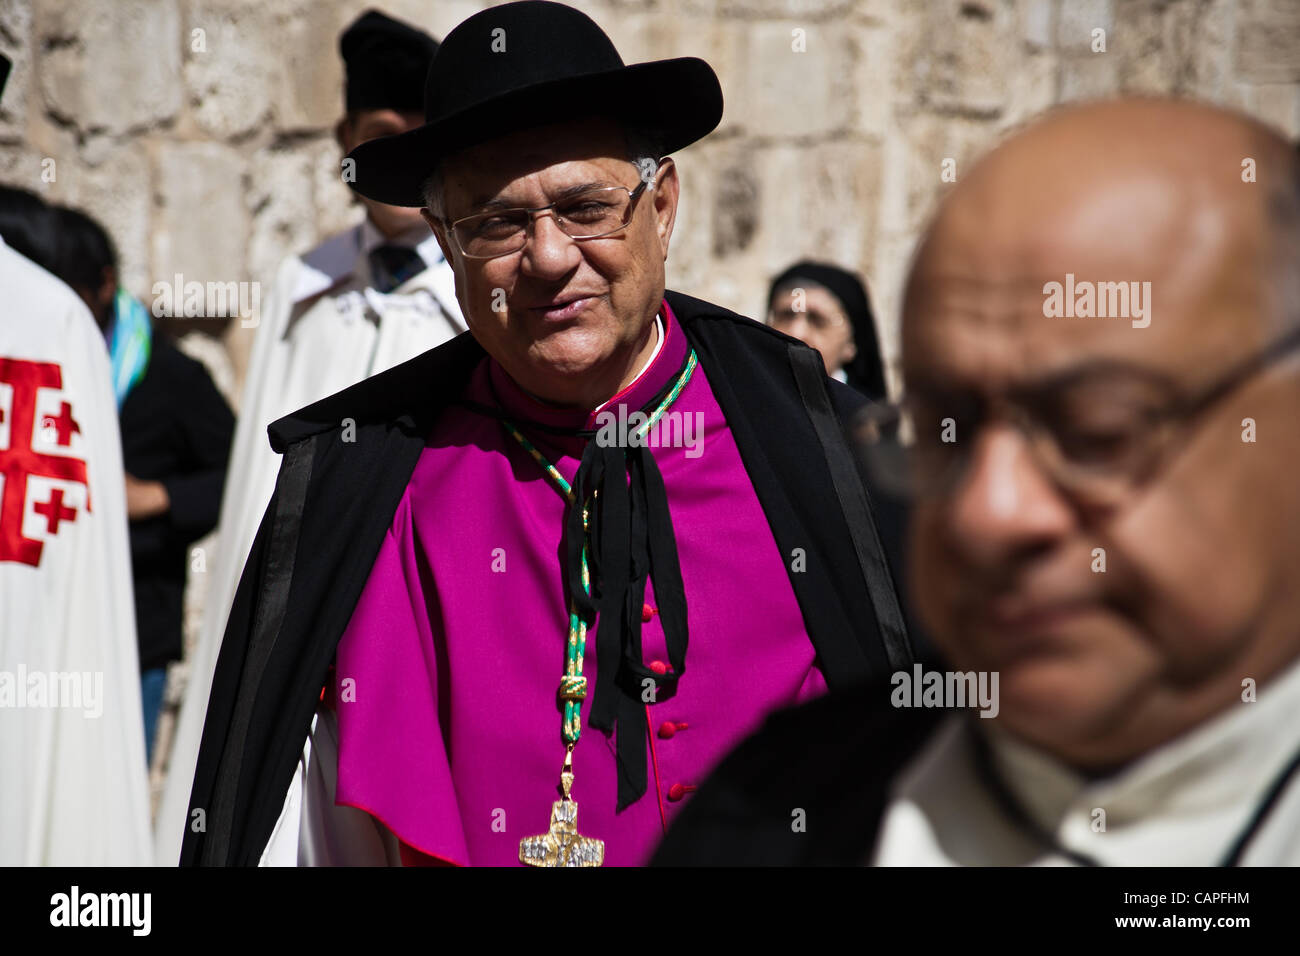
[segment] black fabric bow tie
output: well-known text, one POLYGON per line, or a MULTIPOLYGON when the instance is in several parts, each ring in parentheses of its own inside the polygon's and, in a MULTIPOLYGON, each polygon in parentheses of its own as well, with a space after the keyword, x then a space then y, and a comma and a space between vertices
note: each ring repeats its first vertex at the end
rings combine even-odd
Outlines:
POLYGON ((415 249, 409 247, 391 244, 379 245, 371 250, 368 256, 372 275, 372 287, 382 293, 388 293, 428 267, 425 261, 415 249))
MULTIPOLYGON (((572 484, 575 499, 566 512, 564 537, 566 591, 588 627, 597 618, 597 679, 588 724, 609 732, 617 723, 618 811, 634 803, 647 791, 646 740, 649 728, 646 704, 672 699, 685 672, 688 640, 686 599, 663 479, 650 448, 599 444, 594 430, 566 429, 511 416, 498 409, 463 400, 462 407, 512 423, 517 427, 588 439, 572 484), (660 675, 643 663, 641 626, 647 578, 653 576, 657 606, 672 669, 660 675), (590 598, 582 585, 583 503, 590 501, 588 512, 590 598)), ((686 370, 689 354, 675 376, 641 409, 648 417, 668 395, 686 370)))

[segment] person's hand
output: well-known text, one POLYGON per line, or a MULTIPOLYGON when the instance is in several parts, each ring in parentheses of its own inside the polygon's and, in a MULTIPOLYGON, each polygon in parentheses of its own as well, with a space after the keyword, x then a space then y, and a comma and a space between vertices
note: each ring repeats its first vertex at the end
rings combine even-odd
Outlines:
POLYGON ((160 481, 143 481, 126 472, 126 497, 128 517, 131 520, 140 520, 164 514, 169 510, 170 502, 165 486, 160 481))

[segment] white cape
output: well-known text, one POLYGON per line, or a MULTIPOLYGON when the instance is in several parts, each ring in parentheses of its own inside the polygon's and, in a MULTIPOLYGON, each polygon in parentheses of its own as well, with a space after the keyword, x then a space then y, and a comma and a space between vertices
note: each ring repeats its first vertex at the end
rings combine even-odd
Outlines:
POLYGON ((177 865, 214 669, 234 593, 258 527, 275 486, 280 460, 270 447, 265 428, 276 419, 437 346, 466 329, 454 294, 454 277, 431 235, 416 250, 435 264, 387 295, 370 288, 366 249, 376 241, 373 229, 364 223, 323 243, 305 256, 290 258, 282 265, 261 312, 235 433, 218 528, 218 553, 208 565, 209 581, 198 645, 193 656, 155 830, 156 860, 163 866, 177 865))
POLYGON ((107 348, 87 308, 67 286, 0 242, 0 689, 0 865, 149 865, 152 861, 141 697, 121 445, 107 348))

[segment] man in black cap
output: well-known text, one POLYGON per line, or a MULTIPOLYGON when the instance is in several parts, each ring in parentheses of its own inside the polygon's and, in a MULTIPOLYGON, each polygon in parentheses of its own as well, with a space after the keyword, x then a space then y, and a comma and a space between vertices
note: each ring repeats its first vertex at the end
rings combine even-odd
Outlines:
MULTIPOLYGON (((282 415, 430 349, 464 330, 450 269, 417 211, 362 198, 366 216, 358 225, 281 264, 262 311, 248 370, 221 513, 218 551, 208 570, 209 587, 188 689, 178 725, 158 827, 158 861, 173 866, 179 856, 181 825, 188 799, 213 669, 240 572, 273 489, 279 461, 266 442, 266 426, 282 415)), ((438 44, 429 34, 373 10, 361 15, 339 38, 346 73, 345 114, 334 128, 344 154, 370 139, 400 133, 421 124, 424 81, 438 44)), ((352 178, 345 164, 342 178, 352 178)))
POLYGON ((355 149, 356 190, 371 200, 421 208, 451 266, 469 334, 271 425, 272 444, 286 459, 239 589, 213 687, 193 794, 182 862, 208 864, 310 861, 560 865, 641 864, 712 764, 772 708, 907 667, 911 653, 888 566, 840 424, 855 396, 830 379, 817 352, 759 323, 675 292, 665 292, 665 265, 681 186, 671 154, 708 134, 721 121, 722 95, 711 67, 693 57, 625 66, 608 38, 587 16, 560 4, 530 0, 489 9, 466 20, 445 39, 427 78, 424 126, 355 149), (587 698, 591 726, 605 735, 582 735, 587 698))
MULTIPOLYGON (((340 37, 340 52, 346 68, 345 114, 335 126, 335 136, 345 155, 368 140, 401 133, 422 125, 424 80, 439 45, 430 35, 373 9, 361 15, 340 37)), ((417 211, 360 197, 370 221, 386 239, 393 240, 410 231, 428 239, 427 232, 420 231, 421 221, 417 211)), ((393 278, 388 274, 377 276, 380 289, 393 278)), ((351 178, 345 169, 344 180, 351 178)))

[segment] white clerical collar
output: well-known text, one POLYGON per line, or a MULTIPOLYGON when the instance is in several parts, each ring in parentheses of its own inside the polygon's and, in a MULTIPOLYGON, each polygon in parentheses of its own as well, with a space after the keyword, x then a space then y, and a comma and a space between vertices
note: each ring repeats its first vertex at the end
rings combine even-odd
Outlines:
POLYGON ((1106 847, 1108 841, 1095 839, 1096 830, 1087 826, 1100 807, 1114 823, 1140 824, 1144 818, 1220 820, 1222 833, 1200 832, 1203 838, 1231 839, 1300 746, 1300 659, 1256 690, 1255 702, 1236 701, 1226 711, 1146 755, 1112 777, 1091 781, 1039 750, 994 729, 987 736, 999 774, 1040 828, 1057 836, 1065 846, 1081 851, 1106 847))
MULTIPOLYGON (((656 344, 650 356, 640 369, 632 381, 617 393, 621 394, 634 385, 651 367, 663 347, 665 340, 664 326, 660 315, 656 313, 655 324, 656 344)), ((598 412, 617 396, 616 395, 606 402, 597 407, 594 411, 598 412)))

